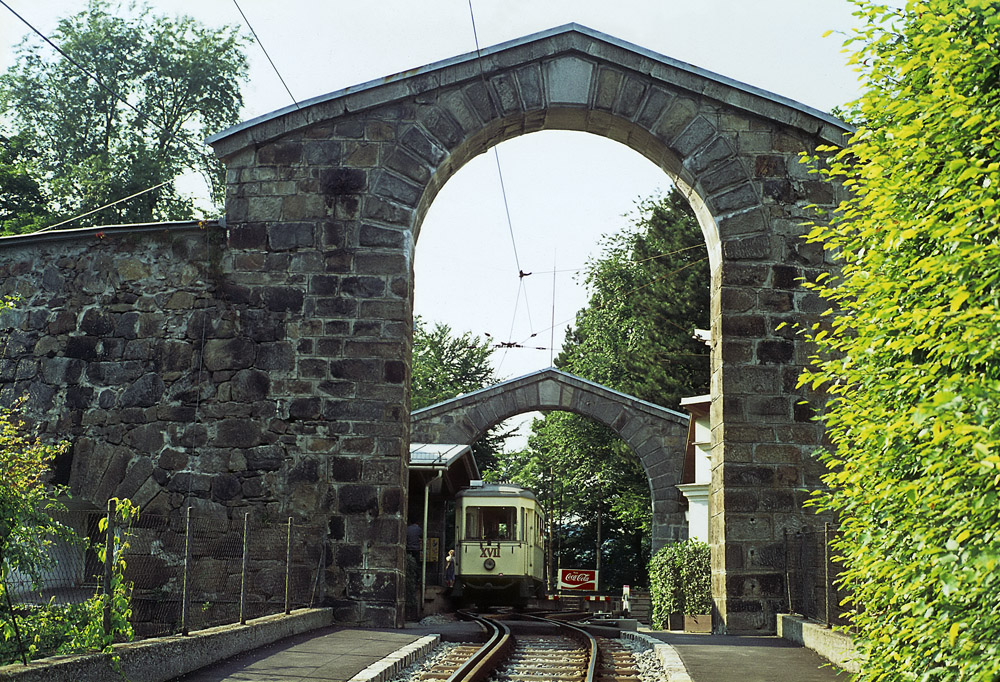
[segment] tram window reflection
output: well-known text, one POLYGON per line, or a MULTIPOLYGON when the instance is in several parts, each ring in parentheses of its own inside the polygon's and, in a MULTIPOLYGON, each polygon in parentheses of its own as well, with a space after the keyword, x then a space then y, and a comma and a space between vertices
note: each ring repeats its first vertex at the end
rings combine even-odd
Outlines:
POLYGON ((466 511, 466 539, 473 540, 501 540, 512 541, 518 539, 517 516, 517 507, 469 507, 466 511))

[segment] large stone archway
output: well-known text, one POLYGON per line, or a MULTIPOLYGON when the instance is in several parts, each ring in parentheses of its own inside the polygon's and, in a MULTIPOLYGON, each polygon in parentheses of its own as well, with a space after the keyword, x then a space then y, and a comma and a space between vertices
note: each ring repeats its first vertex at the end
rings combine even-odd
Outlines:
POLYGON ((409 356, 413 251, 423 216, 440 188, 467 160, 503 140, 542 129, 582 130, 620 141, 660 166, 685 191, 702 225, 712 269, 713 577, 720 631, 774 631, 774 615, 784 601, 780 544, 783 533, 814 522, 802 506, 821 469, 811 454, 823 441, 795 381, 808 352, 785 323, 804 322, 825 306, 798 284, 827 267, 821 248, 802 241, 806 205, 834 206, 836 190, 811 176, 797 157, 823 143, 840 144, 847 127, 829 115, 572 24, 485 50, 334 93, 238 126, 210 140, 229 168, 227 210, 232 259, 242 250, 274 254, 290 245, 316 252, 315 271, 302 274, 303 313, 324 321, 323 329, 304 337, 319 357, 346 358, 367 368, 358 376, 349 376, 352 400, 322 398, 323 411, 380 435, 374 457, 399 458, 405 450, 406 388, 409 356))
POLYGON ((844 125, 820 112, 577 26, 568 26, 324 96, 236 127, 211 140, 228 167, 227 216, 221 223, 104 227, 0 239, 0 295, 19 294, 18 310, 0 315, 0 405, 26 395, 25 413, 45 436, 72 443, 55 476, 98 507, 112 495, 131 497, 151 513, 175 515, 188 506, 220 525, 239 524, 244 512, 324 522, 328 530, 323 580, 339 621, 376 625, 400 625, 402 615, 414 247, 424 214, 443 184, 471 157, 506 139, 543 129, 575 129, 615 139, 653 160, 686 192, 700 219, 712 267, 712 492, 713 582, 720 631, 774 631, 774 613, 785 604, 782 532, 816 525, 817 518, 802 507, 822 468, 812 456, 823 436, 795 383, 808 351, 787 323, 808 323, 826 306, 798 283, 827 269, 822 250, 801 240, 808 204, 832 207, 839 191, 813 178, 798 162, 798 152, 841 141, 844 125))
POLYGON ((653 512, 652 545, 654 551, 665 544, 686 539, 687 527, 678 485, 682 479, 689 420, 688 416, 638 399, 564 372, 551 368, 509 380, 411 413, 410 435, 413 442, 459 443, 470 445, 477 441, 492 427, 511 417, 531 412, 561 410, 588 417, 612 429, 630 448, 639 460, 648 478, 653 512))

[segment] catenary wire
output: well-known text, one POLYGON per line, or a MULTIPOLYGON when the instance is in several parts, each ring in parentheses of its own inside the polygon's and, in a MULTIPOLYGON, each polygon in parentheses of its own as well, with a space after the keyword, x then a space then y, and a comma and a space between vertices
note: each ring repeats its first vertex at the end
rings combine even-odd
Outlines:
MULTIPOLYGON (((520 263, 512 222, 502 169, 497 146, 493 145, 493 151, 498 174, 504 208, 519 280, 523 283, 524 278, 532 274, 531 272, 525 272, 520 263)), ((482 63, 481 51, 472 0, 468 0, 468 4, 477 57, 477 63, 481 80, 491 103, 499 116, 501 109, 493 100, 492 93, 486 80, 485 74, 482 63)), ((529 325, 529 329, 533 329, 533 325, 527 293, 525 290, 525 309, 529 325)), ((521 291, 523 287, 519 287, 519 296, 521 291)))
MULTIPOLYGON (((705 248, 703 244, 697 244, 686 247, 672 251, 658 254, 641 259, 632 261, 628 261, 628 264, 638 264, 657 259, 672 256, 689 250, 705 248)), ((582 266, 578 268, 559 269, 548 271, 534 271, 533 274, 574 273, 584 272, 588 266, 582 266)))
MULTIPOLYGON (((96 75, 84 67, 38 29, 17 12, 4 0, 0 0, 0 5, 2 5, 71 64, 124 105, 136 113, 140 118, 158 128, 159 124, 148 115, 142 112, 119 93, 105 83, 96 75)), ((200 154, 205 154, 205 149, 187 140, 181 139, 181 143, 200 154)))
POLYGON ((298 101, 291 92, 284 79, 261 41, 252 25, 249 21, 239 4, 237 0, 232 0, 238 10, 256 42, 264 53, 275 73, 297 109, 301 108, 298 101))
MULTIPOLYGON (((523 278, 519 278, 519 283, 510 329, 507 338, 512 338, 515 322, 516 324, 518 306, 524 286, 524 282, 523 278)), ((504 342, 497 342, 496 347, 505 349, 497 366, 498 373, 506 358, 508 349, 514 346, 504 342)))
MULTIPOLYGON (((626 290, 621 290, 617 292, 613 292, 610 297, 619 298, 635 293, 651 286, 661 280, 679 273, 709 259, 705 257, 687 264, 671 272, 657 277, 642 285, 626 290)), ((554 325, 556 327, 574 321, 576 317, 574 314, 574 317, 566 319, 554 325)), ((686 332, 689 331, 668 320, 668 323, 686 332)), ((522 344, 537 335, 537 332, 527 337, 521 342, 522 344)), ((550 331, 548 329, 539 331, 550 331)), ((516 345, 511 347, 518 347, 516 345)))

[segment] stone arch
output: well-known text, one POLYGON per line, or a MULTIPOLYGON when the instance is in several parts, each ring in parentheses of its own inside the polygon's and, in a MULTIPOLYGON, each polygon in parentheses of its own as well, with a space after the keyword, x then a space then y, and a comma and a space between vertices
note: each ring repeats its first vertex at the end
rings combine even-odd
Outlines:
POLYGON ((562 410, 588 417, 608 427, 621 437, 640 461, 649 481, 653 513, 652 545, 654 551, 666 543, 687 539, 687 528, 679 491, 676 487, 682 480, 689 418, 685 415, 613 390, 573 375, 550 368, 491 386, 411 413, 410 436, 414 442, 460 443, 470 445, 480 438, 492 427, 511 417, 528 412, 562 410))
MULTIPOLYGON (((839 190, 811 177, 797 156, 823 143, 841 144, 847 126, 820 111, 575 25, 570 25, 320 97, 227 130, 209 140, 228 167, 227 219, 228 247, 222 267, 265 306, 288 301, 302 321, 288 327, 300 353, 291 380, 273 386, 270 395, 292 422, 286 440, 297 430, 338 430, 333 451, 340 470, 380 465, 371 499, 383 499, 404 487, 411 323, 413 250, 424 214, 440 187, 470 158, 505 139, 543 129, 583 130, 619 141, 653 160, 685 190, 701 222, 712 265, 713 576, 720 631, 773 631, 784 597, 780 544, 783 531, 816 523, 802 505, 822 468, 810 454, 822 443, 822 432, 801 400, 810 396, 795 383, 808 351, 786 323, 806 323, 826 305, 798 284, 828 268, 821 249, 801 240, 808 205, 835 206, 839 190), (286 277, 282 285, 259 292, 252 283, 264 274, 286 277)), ((378 585, 380 591, 359 589, 349 597, 359 604, 375 603, 399 587, 399 562, 373 578, 357 579, 377 547, 345 530, 333 543, 354 548, 339 568, 349 584, 378 585)), ((342 514, 376 515, 401 527, 401 515, 379 504, 339 505, 342 514)), ((343 499, 358 490, 330 483, 343 499)))

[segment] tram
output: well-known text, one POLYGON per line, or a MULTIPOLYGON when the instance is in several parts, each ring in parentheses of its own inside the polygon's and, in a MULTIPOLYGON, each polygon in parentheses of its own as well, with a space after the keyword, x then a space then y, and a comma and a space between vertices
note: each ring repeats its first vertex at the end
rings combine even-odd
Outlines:
POLYGON ((460 491, 456 497, 456 582, 452 594, 462 602, 483 607, 494 605, 525 605, 530 598, 544 596, 545 587, 544 514, 533 492, 518 486, 506 484, 485 484, 475 481, 472 487, 460 491))

